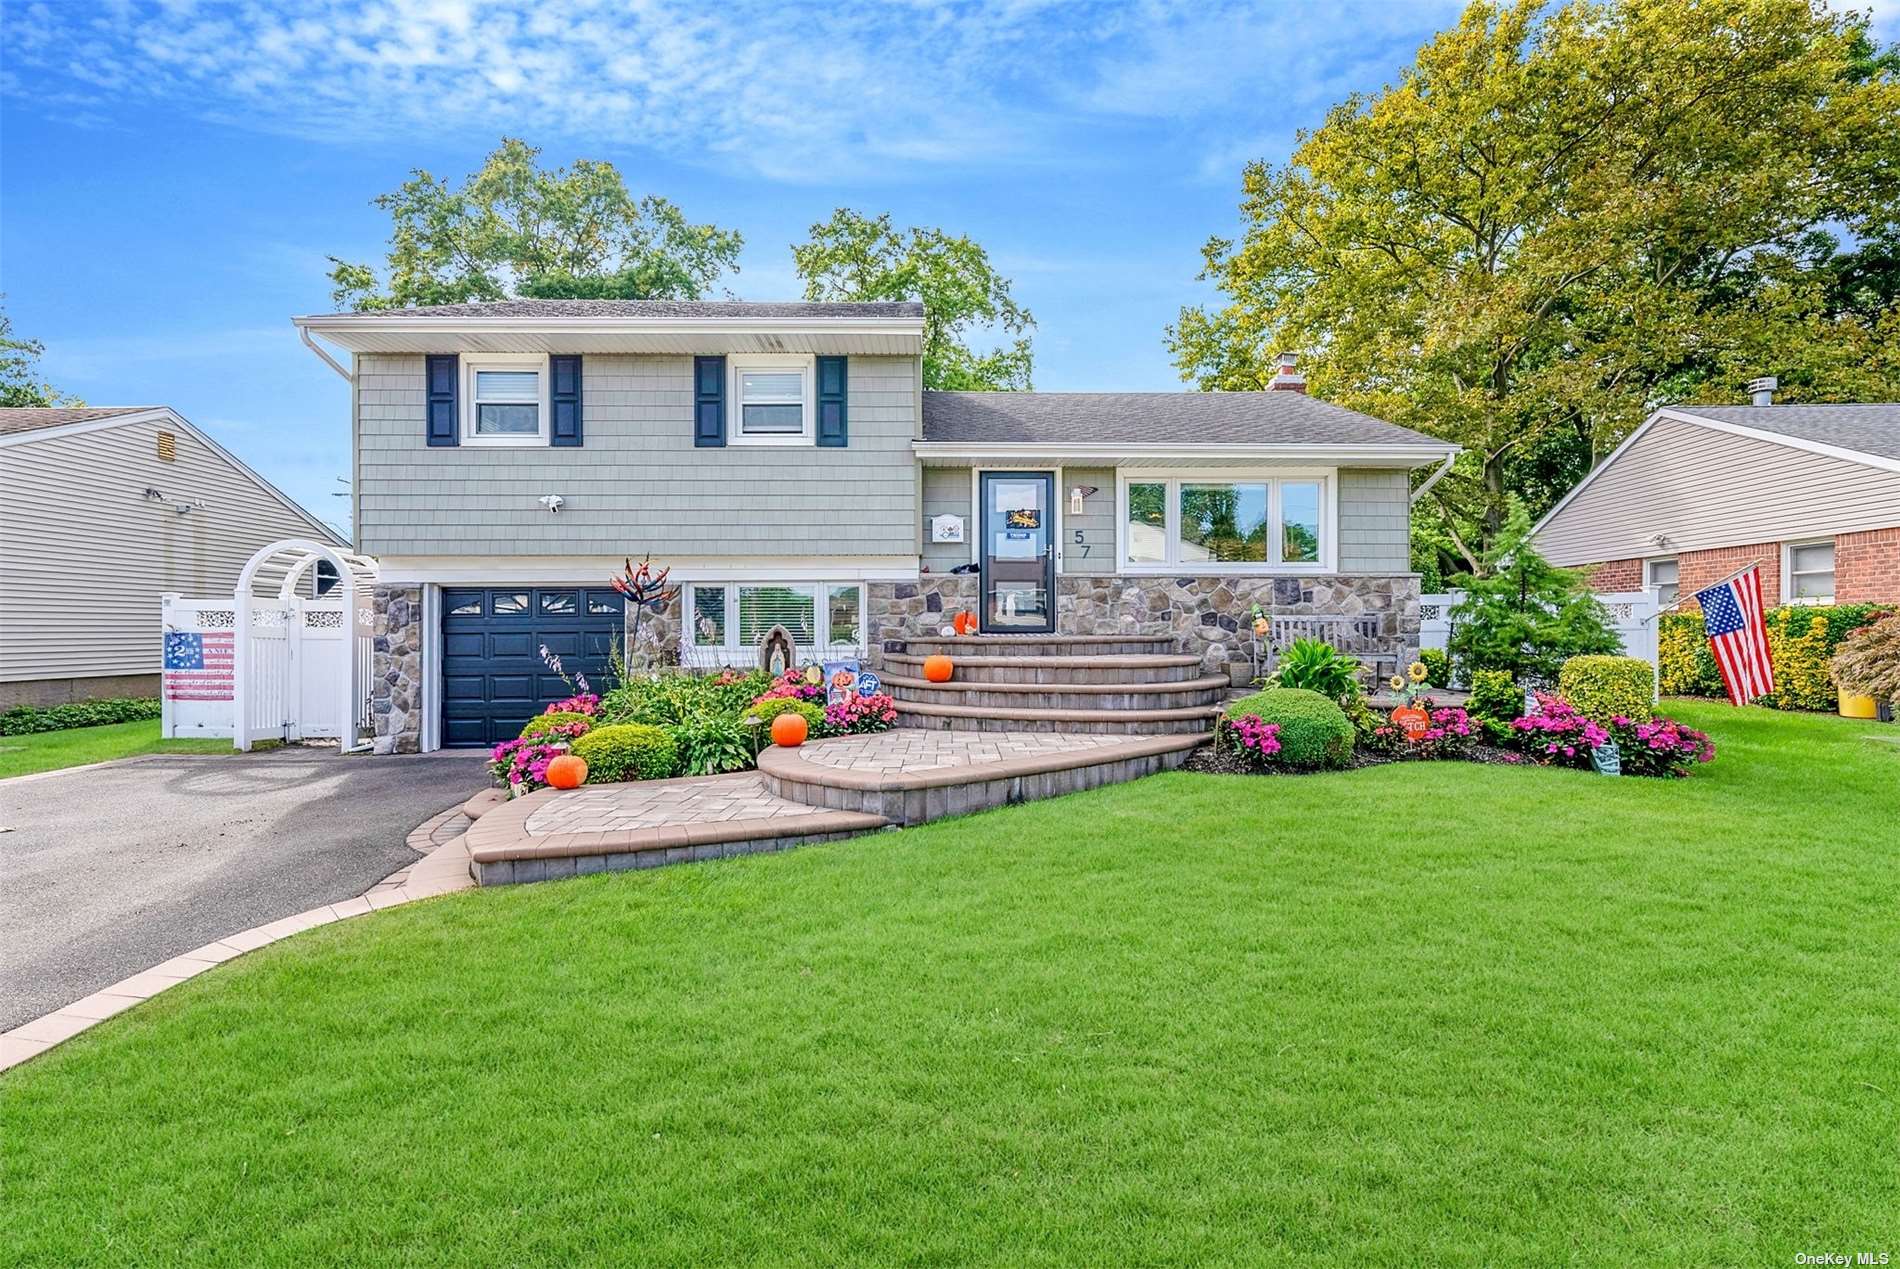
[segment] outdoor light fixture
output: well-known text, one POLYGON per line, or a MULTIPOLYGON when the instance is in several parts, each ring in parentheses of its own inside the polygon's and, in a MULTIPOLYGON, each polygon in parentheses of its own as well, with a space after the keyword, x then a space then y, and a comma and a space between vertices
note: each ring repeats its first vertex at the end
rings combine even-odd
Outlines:
POLYGON ((1070 514, 1079 515, 1083 513, 1084 507, 1084 499, 1098 491, 1097 486, 1079 486, 1072 487, 1070 498, 1070 514))
POLYGON ((558 494, 549 494, 541 497, 538 501, 551 513, 558 513, 564 504, 564 498, 558 494))

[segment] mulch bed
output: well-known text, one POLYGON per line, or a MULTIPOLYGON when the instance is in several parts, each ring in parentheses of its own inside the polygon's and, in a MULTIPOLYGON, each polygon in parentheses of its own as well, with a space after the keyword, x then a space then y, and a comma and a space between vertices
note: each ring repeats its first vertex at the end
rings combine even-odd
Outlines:
MULTIPOLYGON (((1261 770, 1230 748, 1216 743, 1211 743, 1196 749, 1182 770, 1214 774, 1274 775, 1301 775, 1312 773, 1272 769, 1261 770)), ((1507 750, 1487 745, 1475 745, 1466 756, 1458 759, 1443 759, 1439 761, 1461 761, 1495 765, 1527 765, 1522 756, 1507 750)), ((1416 760, 1379 756, 1355 750, 1345 770, 1354 770, 1416 760)))

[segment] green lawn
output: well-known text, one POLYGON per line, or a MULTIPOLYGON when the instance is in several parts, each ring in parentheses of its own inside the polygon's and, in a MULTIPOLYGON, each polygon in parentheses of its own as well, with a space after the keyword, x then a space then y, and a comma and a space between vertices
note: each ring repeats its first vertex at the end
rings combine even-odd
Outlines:
POLYGON ((1472 765, 1395 766, 1297 780, 1175 775, 914 830, 752 859, 465 894, 314 931, 228 964, 0 1078, 0 1242, 22 1263, 808 1263, 1791 1264, 1797 1252, 1900 1248, 1900 746, 1893 727, 1687 704, 1672 708, 1716 734, 1719 761, 1679 784, 1472 765))
POLYGON ((148 753, 231 753, 231 739, 196 738, 168 740, 160 739, 160 720, 148 720, 40 733, 0 736, 0 778, 112 760, 148 753))

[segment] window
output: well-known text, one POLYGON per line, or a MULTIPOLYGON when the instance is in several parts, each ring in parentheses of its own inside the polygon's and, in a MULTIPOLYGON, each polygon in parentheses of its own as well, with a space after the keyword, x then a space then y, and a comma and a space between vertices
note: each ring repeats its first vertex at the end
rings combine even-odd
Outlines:
POLYGON ((587 595, 587 610, 590 615, 625 615, 625 601, 618 593, 610 591, 590 591, 587 595))
POLYGON ((492 615, 519 615, 529 613, 529 594, 525 592, 503 593, 498 592, 493 596, 492 615))
POLYGON ((1318 572, 1330 567, 1330 481, 1322 477, 1279 478, 1262 476, 1162 478, 1158 475, 1124 480, 1121 489, 1121 566, 1134 570, 1267 571, 1318 572))
POLYGON ((539 596, 541 614, 546 615, 575 615, 577 608, 577 598, 573 592, 541 592, 539 596))
POLYGON ((742 444, 813 444, 812 361, 811 357, 733 358, 731 368, 735 424, 730 442, 742 444))
POLYGON ((1785 548, 1784 592, 1787 602, 1801 604, 1830 604, 1834 601, 1835 581, 1835 544, 1830 540, 1821 542, 1789 545, 1785 548))
POLYGON ((546 444, 547 392, 544 357, 529 357, 471 360, 467 367, 465 427, 464 438, 471 443, 507 445, 546 444))
POLYGON ((758 645, 774 625, 783 625, 792 636, 801 658, 852 657, 863 652, 863 587, 857 583, 699 583, 688 586, 691 618, 682 649, 686 665, 754 665, 758 645))
POLYGON ((1676 603, 1679 597, 1679 560, 1673 558, 1653 559, 1646 562, 1645 588, 1657 592, 1659 603, 1665 607, 1676 603))

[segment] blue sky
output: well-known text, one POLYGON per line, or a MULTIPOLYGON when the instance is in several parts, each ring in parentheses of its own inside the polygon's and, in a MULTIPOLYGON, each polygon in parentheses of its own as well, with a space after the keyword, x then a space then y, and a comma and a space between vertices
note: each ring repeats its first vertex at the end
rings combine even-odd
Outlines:
MULTIPOLYGON (((380 264, 387 220, 369 201, 419 167, 459 181, 505 133, 544 147, 544 161, 612 160, 636 193, 657 193, 747 238, 742 270, 725 283, 741 299, 796 298, 789 246, 840 204, 971 235, 986 246, 1036 317, 1036 386, 1050 390, 1166 389, 1179 386, 1161 339, 1180 307, 1208 297, 1195 278, 1205 237, 1235 232, 1239 172, 1248 157, 1280 159, 1335 99, 1385 84, 1459 7, 1445 2, 1097 4, 1030 0, 954 3, 672 3, 668 0, 5 0, 0 68, 0 282, 16 331, 45 341, 47 377, 93 404, 171 404, 321 516, 339 518, 346 503, 328 495, 348 468, 347 386, 297 343, 290 316, 330 310, 327 255, 380 264)), ((1891 0, 1881 30, 1895 38, 1891 0)))

